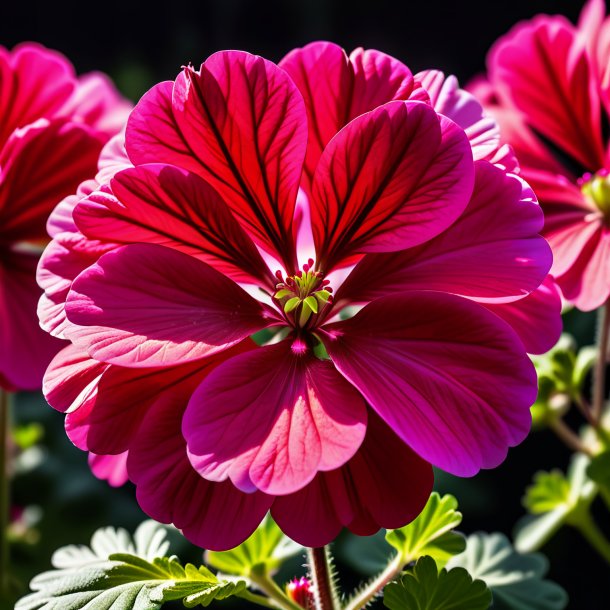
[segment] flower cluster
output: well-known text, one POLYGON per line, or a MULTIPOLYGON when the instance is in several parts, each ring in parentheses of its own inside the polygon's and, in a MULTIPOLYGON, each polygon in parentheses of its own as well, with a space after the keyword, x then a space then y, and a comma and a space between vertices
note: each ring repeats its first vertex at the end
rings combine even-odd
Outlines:
POLYGON ((554 261, 551 272, 555 276, 565 298, 581 310, 590 311, 605 303, 610 296, 610 190, 607 125, 610 115, 609 45, 610 19, 605 18, 604 0, 589 0, 576 27, 562 16, 542 15, 516 26, 495 44, 488 58, 488 79, 478 79, 471 87, 500 125, 503 137, 514 149, 519 159, 522 175, 534 188, 545 214, 544 234, 553 249, 554 261))
POLYGON ((528 432, 536 387, 535 370, 525 353, 548 350, 560 334, 559 297, 548 275, 551 252, 542 236, 543 215, 529 186, 511 172, 517 168, 511 149, 500 144, 497 124, 485 116, 478 102, 451 77, 432 71, 413 75, 405 65, 381 52, 358 49, 349 55, 332 43, 314 43, 290 53, 279 65, 238 50, 213 54, 198 70, 186 66, 174 81, 160 83, 143 96, 128 119, 124 140, 107 146, 96 182, 60 204, 50 222, 54 239, 43 256, 39 277, 45 293, 40 306, 41 323, 49 332, 72 341, 51 363, 43 387, 50 405, 66 413, 66 431, 77 447, 94 452, 98 467, 117 481, 128 474, 143 510, 159 521, 175 523, 191 541, 211 549, 226 549, 246 539, 268 510, 287 535, 309 547, 331 542, 344 526, 359 535, 402 526, 420 513, 432 487, 432 465, 463 477, 497 465, 528 432))
POLYGON ((48 240, 46 229, 47 218, 59 200, 74 192, 79 183, 94 174, 100 150, 109 137, 120 130, 131 108, 118 94, 108 79, 102 74, 93 73, 77 78, 70 64, 62 55, 34 44, 23 44, 10 51, 0 46, 0 387, 11 390, 40 388, 44 371, 52 358, 62 346, 60 342, 41 331, 37 323, 36 308, 40 293, 36 280, 36 268, 43 246, 48 240))

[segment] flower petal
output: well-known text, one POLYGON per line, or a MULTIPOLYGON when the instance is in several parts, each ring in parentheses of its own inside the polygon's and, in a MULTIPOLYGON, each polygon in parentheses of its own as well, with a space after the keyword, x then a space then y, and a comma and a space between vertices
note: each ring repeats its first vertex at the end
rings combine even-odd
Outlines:
POLYGON ((90 452, 88 458, 89 466, 94 476, 102 480, 106 480, 111 487, 119 487, 128 482, 128 475, 126 466, 128 451, 117 455, 100 455, 90 452))
POLYGON ((474 192, 468 207, 455 223, 440 235, 427 243, 396 253, 369 254, 356 266, 338 292, 337 300, 369 301, 379 296, 398 293, 408 290, 437 290, 474 298, 501 299, 520 297, 536 289, 544 279, 552 263, 551 251, 546 241, 538 234, 543 225, 543 215, 530 188, 516 176, 509 175, 485 161, 475 162, 476 173, 474 192))
POLYGON ((370 413, 365 440, 356 455, 342 468, 329 472, 321 473, 305 488, 293 494, 276 498, 272 508, 272 516, 287 535, 301 544, 312 547, 322 546, 333 541, 344 526, 357 535, 371 535, 381 528, 399 528, 412 521, 422 510, 432 489, 433 475, 431 466, 409 449, 375 413, 370 413))
POLYGON ((257 243, 269 252, 292 264, 293 254, 291 229, 295 203, 307 142, 306 112, 301 95, 285 72, 264 58, 237 51, 218 52, 208 58, 198 73, 188 67, 178 77, 174 86, 171 109, 167 108, 166 91, 158 91, 159 100, 151 96, 140 102, 138 115, 128 123, 126 144, 130 159, 136 164, 151 162, 165 162, 181 166, 199 174, 215 188, 257 243), (156 146, 147 133, 150 129, 149 116, 155 121, 163 123, 163 132, 156 146), (184 157, 190 155, 191 160, 184 164, 184 157))
POLYGON ((253 299, 235 283, 204 263, 175 250, 151 244, 134 244, 117 249, 104 255, 74 281, 66 303, 67 318, 73 325, 68 330, 69 339, 85 348, 91 356, 99 360, 130 367, 168 366, 205 357, 223 350, 255 332, 277 322, 266 307, 253 299))
POLYGON ((432 238, 452 224, 465 208, 472 192, 474 174, 470 147, 464 132, 450 120, 436 114, 432 108, 420 102, 398 102, 391 102, 355 119, 336 135, 325 149, 314 178, 312 206, 312 224, 318 259, 325 272, 354 253, 394 251, 417 245, 432 238))
POLYGON ((540 287, 524 298, 513 302, 496 304, 482 303, 482 305, 502 318, 516 331, 523 343, 527 352, 531 354, 543 354, 550 350, 558 341, 562 330, 561 310, 562 306, 560 293, 552 277, 548 276, 540 287))
POLYGON ((421 96, 422 90, 417 88, 410 70, 398 60, 379 51, 357 49, 348 57, 342 48, 330 42, 319 41, 291 51, 279 64, 290 76, 304 98, 308 116, 309 136, 304 170, 309 187, 322 152, 333 136, 351 120, 389 101, 409 99, 412 95, 421 96))
POLYGON ((363 440, 366 428, 366 409, 362 398, 335 370, 329 361, 321 361, 311 355, 292 353, 290 339, 277 344, 263 347, 229 360, 211 373, 193 395, 184 418, 183 431, 187 440, 191 462, 197 471, 208 480, 221 481, 230 478, 235 485, 247 491, 257 488, 269 494, 287 494, 303 487, 312 480, 318 471, 336 469, 353 456, 363 440))
POLYGON ((522 112, 530 126, 536 131, 569 153, 589 171, 595 171, 604 165, 604 152, 601 140, 600 111, 601 104, 594 76, 591 71, 584 41, 578 36, 574 27, 563 17, 540 16, 529 22, 519 24, 492 49, 489 60, 491 80, 501 96, 509 100, 522 112))
POLYGON ((528 432, 531 420, 529 408, 536 398, 537 388, 535 371, 517 335, 501 320, 472 301, 448 294, 421 291, 381 298, 369 304, 352 318, 326 327, 325 345, 336 367, 363 395, 375 410, 414 451, 437 467, 460 476, 472 476, 481 468, 494 468, 505 458, 508 448, 521 442, 528 432))
POLYGON ((217 483, 206 481, 192 467, 187 457, 186 444, 181 433, 181 421, 188 396, 184 396, 182 401, 177 399, 172 391, 151 408, 130 448, 127 465, 130 478, 137 485, 137 498, 141 507, 149 516, 163 523, 173 523, 192 543, 213 550, 226 550, 243 542, 257 527, 273 502, 273 497, 259 492, 248 494, 239 491, 228 481, 217 483))
POLYGON ((253 243, 234 218, 229 209, 216 192, 197 175, 169 165, 151 164, 120 171, 111 181, 111 192, 97 191, 79 203, 74 212, 74 219, 79 229, 90 238, 125 243, 143 242, 154 243, 179 250, 200 259, 235 280, 268 284, 271 274, 253 243))

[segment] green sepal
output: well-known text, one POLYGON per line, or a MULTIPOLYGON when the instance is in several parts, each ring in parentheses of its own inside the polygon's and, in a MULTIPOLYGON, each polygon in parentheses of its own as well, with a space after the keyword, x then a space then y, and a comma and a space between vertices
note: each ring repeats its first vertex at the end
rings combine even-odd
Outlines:
POLYGON ((464 568, 454 568, 448 571, 444 568, 439 571, 435 562, 430 556, 424 556, 419 559, 411 572, 405 572, 399 580, 386 586, 384 590, 384 605, 391 610, 485 610, 489 608, 492 600, 491 592, 482 580, 474 580, 464 568))
POLYGON ((294 294, 292 290, 288 289, 281 289, 274 294, 274 298, 279 299, 281 299, 287 296, 293 295, 294 294))
POLYGON ((306 305, 310 308, 313 313, 317 314, 318 312, 318 302, 315 297, 310 295, 310 296, 306 297, 304 301, 304 306, 306 305))
POLYGON ((292 311, 298 306, 301 301, 302 300, 298 297, 293 297, 288 300, 284 305, 284 313, 288 313, 292 311))
POLYGON ((317 291, 313 293, 313 295, 318 301, 322 305, 327 303, 331 295, 331 293, 326 290, 322 289, 317 291))

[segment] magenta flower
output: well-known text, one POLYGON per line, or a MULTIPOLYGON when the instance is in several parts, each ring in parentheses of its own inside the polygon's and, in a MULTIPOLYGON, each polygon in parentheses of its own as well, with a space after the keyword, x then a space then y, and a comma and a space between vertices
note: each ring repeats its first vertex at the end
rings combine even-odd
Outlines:
POLYGON ((118 94, 105 75, 94 73, 77 78, 71 65, 62 55, 33 44, 23 44, 10 51, 0 47, 0 384, 8 390, 39 388, 45 368, 62 344, 40 330, 36 318, 36 306, 40 293, 35 278, 36 265, 43 246, 48 240, 45 228, 47 218, 58 201, 75 190, 79 183, 95 173, 97 159, 102 145, 126 120, 129 106, 118 94))
POLYGON ((326 544, 345 526, 361 535, 406 524, 420 512, 432 487, 432 464, 463 477, 497 465, 530 429, 529 407, 536 396, 536 376, 525 350, 547 350, 560 332, 558 296, 551 283, 540 287, 551 264, 550 250, 539 234, 543 216, 528 185, 505 170, 515 168, 511 150, 500 145, 497 124, 483 116, 481 106, 453 80, 433 71, 414 76, 402 63, 380 52, 356 50, 350 57, 331 43, 316 43, 290 53, 278 66, 262 58, 235 51, 213 54, 197 71, 188 67, 172 82, 159 83, 142 98, 128 120, 124 145, 130 165, 118 155, 108 162, 110 181, 89 194, 83 189, 70 221, 65 215, 78 198, 63 202, 51 219, 51 226, 62 225, 41 262, 42 325, 73 342, 50 365, 43 388, 50 404, 66 413, 66 431, 76 446, 102 456, 127 454, 127 472, 144 510, 157 520, 175 523, 192 541, 211 549, 229 548, 247 538, 268 510, 286 533, 308 547, 326 544), (273 338, 259 346, 249 338, 264 329, 273 338), (533 333, 532 319, 549 320, 533 333))
POLYGON ((545 213, 544 235, 550 243, 554 256, 552 271, 566 299, 582 310, 589 311, 601 306, 610 296, 610 185, 607 135, 602 131, 610 110, 610 92, 608 76, 610 20, 605 19, 604 0, 590 0, 583 10, 577 27, 561 16, 540 16, 516 26, 495 44, 488 58, 489 81, 481 80, 471 86, 501 126, 503 138, 515 149, 522 170, 521 174, 534 188, 545 213))

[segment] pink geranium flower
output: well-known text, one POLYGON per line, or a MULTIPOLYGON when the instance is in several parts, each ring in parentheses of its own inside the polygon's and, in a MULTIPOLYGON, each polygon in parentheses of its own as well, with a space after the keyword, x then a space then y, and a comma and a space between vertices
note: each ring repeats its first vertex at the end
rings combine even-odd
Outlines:
POLYGON ((70 63, 59 54, 34 44, 23 44, 10 51, 0 48, 0 386, 10 390, 39 388, 45 368, 62 344, 39 329, 36 318, 36 306, 40 292, 35 279, 36 266, 43 246, 48 240, 45 228, 47 217, 59 200, 73 192, 80 182, 94 174, 99 153, 105 141, 118 130, 127 117, 129 105, 121 99, 107 78, 101 74, 93 73, 77 78, 70 63))
POLYGON ((551 282, 541 285, 551 264, 550 250, 539 234, 543 216, 528 185, 506 171, 515 167, 511 150, 500 145, 498 130, 473 97, 438 72, 414 75, 400 62, 380 52, 357 50, 348 57, 336 44, 316 43, 290 53, 278 66, 262 58, 235 51, 213 54, 197 71, 188 67, 172 82, 159 83, 142 98, 129 118, 125 138, 126 156, 107 162, 109 183, 60 205, 49 224, 62 225, 41 261, 40 278, 46 293, 40 309, 43 326, 73 342, 50 365, 43 388, 51 405, 66 412, 66 432, 77 446, 101 456, 116 455, 119 469, 127 451, 126 468, 144 510, 159 521, 175 523, 192 541, 211 549, 229 548, 247 538, 269 509, 286 534, 308 546, 325 545, 345 526, 360 535, 403 525, 418 515, 432 488, 432 464, 463 477, 498 465, 530 428, 529 408, 536 395, 536 376, 525 351, 550 348, 560 330, 558 296, 551 282), (535 337, 531 327, 533 314, 547 320, 535 337), (260 345, 250 339, 263 329, 271 339, 260 345))
POLYGON ((524 178, 533 186, 545 213, 544 234, 552 246, 554 259, 552 271, 566 299, 583 311, 593 310, 607 301, 610 295, 610 192, 608 140, 603 127, 608 122, 610 107, 610 21, 605 17, 604 0, 589 0, 576 27, 563 17, 541 15, 530 21, 520 23, 496 43, 488 58, 488 81, 479 78, 471 87, 501 126, 503 139, 516 151, 524 178))

